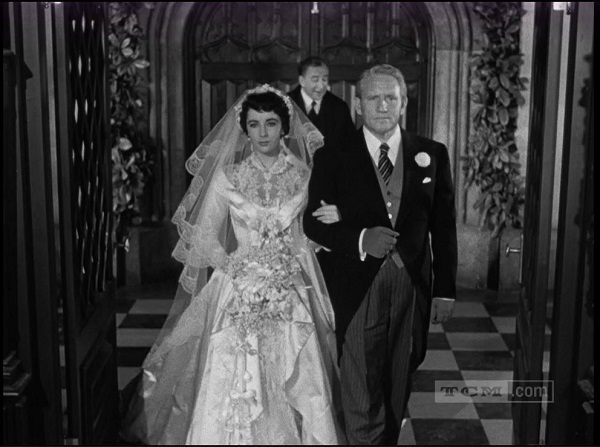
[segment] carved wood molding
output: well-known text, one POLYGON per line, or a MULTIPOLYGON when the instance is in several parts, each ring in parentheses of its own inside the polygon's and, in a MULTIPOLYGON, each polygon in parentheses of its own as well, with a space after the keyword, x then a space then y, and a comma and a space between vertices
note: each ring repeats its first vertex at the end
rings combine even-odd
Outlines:
POLYGON ((18 358, 16 352, 12 351, 8 356, 3 359, 3 393, 4 397, 10 396, 14 398, 22 396, 31 380, 31 375, 25 371, 21 362, 18 358))
POLYGON ((29 445, 28 425, 28 405, 27 396, 31 379, 31 375, 25 371, 21 362, 14 351, 3 359, 3 374, 4 378, 3 387, 3 445, 29 445))

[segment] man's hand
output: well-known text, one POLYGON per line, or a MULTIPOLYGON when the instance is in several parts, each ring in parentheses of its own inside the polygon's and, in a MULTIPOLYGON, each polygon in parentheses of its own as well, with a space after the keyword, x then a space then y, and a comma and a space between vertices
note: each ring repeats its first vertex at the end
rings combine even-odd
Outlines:
POLYGON ((365 230, 362 242, 362 247, 363 251, 372 256, 378 258, 384 258, 392 249, 396 243, 396 237, 400 234, 386 227, 373 227, 365 230))
POLYGON ((336 205, 330 205, 321 199, 320 203, 322 206, 313 212, 312 216, 316 217, 319 221, 325 224, 330 224, 338 222, 342 219, 338 209, 336 205))
POLYGON ((448 321, 452 317, 455 303, 454 299, 434 297, 432 301, 431 318, 431 323, 436 324, 442 323, 448 321))

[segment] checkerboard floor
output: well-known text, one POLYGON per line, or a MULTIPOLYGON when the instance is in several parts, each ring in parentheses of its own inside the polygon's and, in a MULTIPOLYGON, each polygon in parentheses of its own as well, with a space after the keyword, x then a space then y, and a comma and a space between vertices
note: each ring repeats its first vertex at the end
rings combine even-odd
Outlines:
MULTIPOLYGON (((487 380, 500 381, 512 379, 515 328, 516 302, 499 302, 495 295, 488 292, 464 290, 458 293, 454 317, 447 323, 430 326, 429 349, 425 360, 413 377, 412 391, 408 406, 408 414, 399 439, 400 445, 508 445, 512 443, 512 425, 510 404, 505 401, 465 398, 456 403, 436 402, 436 390, 440 394, 440 385, 436 386, 436 381, 456 381, 487 380)), ((119 388, 123 389, 139 371, 143 361, 164 322, 176 289, 176 283, 170 282, 119 289, 117 299, 117 332, 119 388)), ((549 357, 546 351, 544 367, 548 371, 549 357)), ((549 350, 549 334, 545 343, 549 350)))

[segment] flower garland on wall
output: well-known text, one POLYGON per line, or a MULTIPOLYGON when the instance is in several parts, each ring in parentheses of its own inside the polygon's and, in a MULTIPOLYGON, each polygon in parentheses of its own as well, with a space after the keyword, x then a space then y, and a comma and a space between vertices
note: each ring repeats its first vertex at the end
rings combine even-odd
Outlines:
POLYGON ((480 195, 474 206, 481 214, 481 225, 491 230, 493 237, 497 237, 508 224, 517 229, 522 226, 521 208, 524 201, 524 186, 520 171, 519 155, 515 139, 518 108, 526 103, 521 93, 528 79, 518 76, 523 60, 520 47, 521 18, 524 13, 520 2, 475 3, 474 10, 481 20, 484 42, 482 52, 472 56, 471 99, 476 106, 472 121, 473 128, 463 166, 467 188, 474 184, 479 187, 480 195))
POLYGON ((143 58, 140 51, 144 33, 138 22, 137 10, 141 7, 153 8, 153 3, 111 2, 108 6, 109 32, 108 37, 109 51, 110 117, 112 140, 112 160, 113 208, 117 221, 117 232, 126 233, 126 228, 140 211, 139 204, 145 185, 152 174, 153 163, 152 158, 147 149, 148 143, 140 127, 144 120, 144 88, 140 71, 149 67, 149 62, 143 58))

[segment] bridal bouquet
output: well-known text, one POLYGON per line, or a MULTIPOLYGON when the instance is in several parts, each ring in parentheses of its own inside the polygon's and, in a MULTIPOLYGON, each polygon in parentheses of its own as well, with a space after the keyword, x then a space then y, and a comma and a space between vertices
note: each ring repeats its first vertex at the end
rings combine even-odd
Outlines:
POLYGON ((284 230, 275 215, 264 215, 259 219, 255 230, 257 235, 253 243, 239 249, 231 255, 225 270, 233 279, 233 285, 236 295, 227 311, 234 322, 244 334, 259 334, 267 321, 285 320, 290 321, 292 317, 293 302, 297 296, 295 286, 298 282, 298 276, 300 272, 300 265, 291 250, 292 238, 287 229, 284 230))

